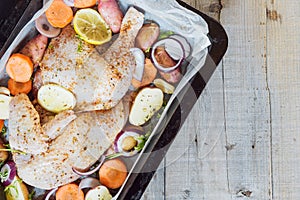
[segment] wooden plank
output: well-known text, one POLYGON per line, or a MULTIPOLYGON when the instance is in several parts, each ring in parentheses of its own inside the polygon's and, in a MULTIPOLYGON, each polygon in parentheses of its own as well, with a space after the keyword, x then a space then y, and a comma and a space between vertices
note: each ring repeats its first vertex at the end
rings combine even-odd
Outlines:
POLYGON ((268 18, 267 23, 267 46, 268 80, 271 97, 272 111, 271 115, 272 123, 272 148, 273 190, 273 200, 290 199, 299 199, 300 171, 300 160, 298 159, 300 150, 300 137, 299 132, 300 128, 299 124, 300 120, 300 81, 299 77, 300 69, 300 37, 299 33, 300 13, 300 5, 298 0, 290 0, 284 1, 268 0, 266 13, 268 18))
POLYGON ((229 38, 229 46, 228 51, 223 60, 224 70, 225 113, 226 133, 227 145, 228 149, 227 156, 227 166, 229 190, 233 199, 270 199, 270 193, 272 192, 270 175, 271 171, 270 162, 271 158, 270 153, 271 149, 270 138, 270 112, 269 93, 267 88, 265 52, 266 50, 266 15, 265 0, 248 1, 238 0, 233 1, 229 0, 224 0, 221 15, 221 22, 227 31, 229 38))
POLYGON ((168 152, 166 158, 166 167, 165 188, 166 199, 205 199, 231 199, 228 193, 226 169, 226 155, 224 127, 224 114, 222 69, 220 65, 219 67, 209 82, 204 92, 196 104, 168 152))

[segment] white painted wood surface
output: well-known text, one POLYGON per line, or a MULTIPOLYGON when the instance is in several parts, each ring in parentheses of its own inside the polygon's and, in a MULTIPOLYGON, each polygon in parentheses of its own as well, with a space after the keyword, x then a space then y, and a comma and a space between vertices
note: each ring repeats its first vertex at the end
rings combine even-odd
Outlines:
POLYGON ((220 21, 226 30, 229 37, 229 45, 227 53, 199 99, 169 151, 159 170, 151 182, 142 199, 190 199, 217 200, 221 199, 294 200, 300 199, 300 160, 298 156, 300 149, 300 38, 299 30, 300 18, 300 4, 298 0, 183 0, 220 21))

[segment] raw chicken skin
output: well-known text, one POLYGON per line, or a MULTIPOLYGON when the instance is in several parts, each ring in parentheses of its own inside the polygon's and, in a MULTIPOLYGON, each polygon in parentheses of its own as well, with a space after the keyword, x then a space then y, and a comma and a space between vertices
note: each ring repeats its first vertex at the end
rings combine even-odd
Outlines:
POLYGON ((98 111, 82 112, 75 115, 73 111, 67 111, 59 113, 50 121, 41 126, 39 116, 26 94, 21 94, 12 98, 10 103, 9 138, 11 148, 25 152, 26 154, 13 153, 13 158, 16 163, 18 175, 24 182, 32 186, 43 189, 51 189, 74 181, 80 177, 72 171, 72 167, 83 170, 88 168, 95 163, 104 152, 109 148, 117 134, 121 131, 127 120, 128 112, 128 102, 121 101, 112 109, 105 111, 98 111))
POLYGON ((61 85, 74 93, 76 97, 77 102, 74 112, 80 111, 103 110, 109 109, 118 104, 118 103, 126 93, 131 83, 133 73, 135 69, 135 60, 129 49, 134 47, 135 38, 144 21, 144 15, 132 7, 126 13, 122 22, 121 30, 119 36, 113 44, 108 49, 104 54, 100 55, 93 45, 88 44, 76 37, 75 32, 71 26, 65 27, 57 38, 52 39, 42 61, 41 66, 42 80, 43 84, 54 83, 61 85))

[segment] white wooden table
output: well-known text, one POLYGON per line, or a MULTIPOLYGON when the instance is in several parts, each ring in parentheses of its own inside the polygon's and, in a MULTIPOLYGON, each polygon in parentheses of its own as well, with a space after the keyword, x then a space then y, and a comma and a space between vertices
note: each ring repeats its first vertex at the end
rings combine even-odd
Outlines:
POLYGON ((142 198, 146 200, 174 199, 213 200, 241 199, 274 200, 296 200, 300 198, 300 125, 300 0, 184 0, 184 1, 219 20, 226 30, 229 37, 229 45, 228 50, 222 62, 217 69, 173 144, 142 198))

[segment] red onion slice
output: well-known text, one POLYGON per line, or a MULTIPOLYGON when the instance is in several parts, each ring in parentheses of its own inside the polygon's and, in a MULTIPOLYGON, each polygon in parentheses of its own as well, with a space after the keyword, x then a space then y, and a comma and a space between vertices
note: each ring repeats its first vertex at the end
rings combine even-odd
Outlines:
POLYGON ((74 0, 63 0, 66 5, 72 7, 74 7, 74 0))
POLYGON ((133 78, 134 78, 139 81, 142 81, 144 71, 145 61, 145 55, 143 51, 141 49, 137 48, 131 48, 130 50, 133 55, 135 58, 136 64, 136 68, 134 73, 133 74, 133 78))
POLYGON ((53 189, 49 192, 45 198, 45 200, 49 200, 52 195, 55 194, 55 193, 58 189, 59 188, 55 188, 53 189))
POLYGON ((184 49, 182 44, 176 39, 172 38, 166 38, 161 40, 160 40, 153 45, 151 53, 151 56, 153 63, 157 69, 158 68, 161 71, 165 72, 169 72, 174 70, 181 65, 181 64, 185 57, 184 49), (158 63, 157 59, 155 57, 155 51, 159 46, 163 46, 169 55, 172 59, 176 60, 176 65, 175 65, 171 67, 164 67, 158 63))
MULTIPOLYGON (((122 143, 124 139, 128 136, 131 136, 135 138, 142 135, 135 131, 125 130, 127 131, 121 131, 116 137, 114 143, 114 149, 117 153, 121 153, 122 155, 127 157, 132 156, 138 153, 138 150, 135 149, 131 151, 124 151, 122 147, 122 143)), ((136 146, 142 141, 139 140, 135 140, 137 141, 137 145, 136 146)))
POLYGON ((82 179, 80 182, 79 187, 81 190, 87 188, 94 188, 100 185, 101 185, 99 180, 95 178, 87 177, 89 178, 82 179))
POLYGON ((76 169, 73 167, 72 168, 73 172, 81 176, 88 176, 98 171, 104 162, 105 158, 105 157, 103 154, 100 158, 100 163, 96 166, 97 167, 89 171, 85 172, 80 171, 76 169))
POLYGON ((13 182, 16 175, 16 167, 14 162, 12 161, 7 161, 7 162, 1 169, 1 181, 3 185, 4 187, 5 185, 5 187, 9 185, 13 182))
POLYGON ((168 37, 171 38, 178 40, 182 45, 184 49, 185 54, 185 58, 190 57, 188 56, 192 53, 191 52, 192 49, 190 44, 184 36, 178 34, 174 34, 168 37))

